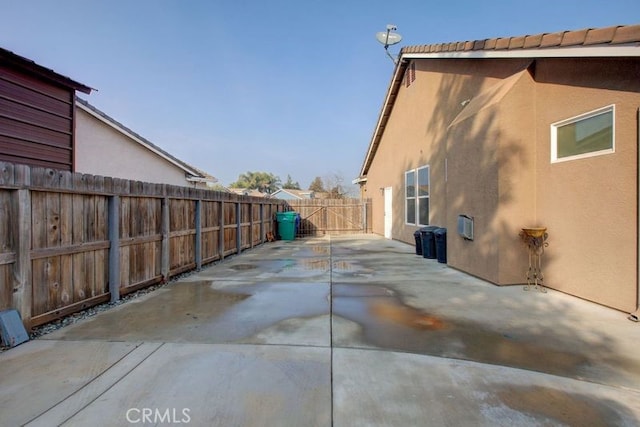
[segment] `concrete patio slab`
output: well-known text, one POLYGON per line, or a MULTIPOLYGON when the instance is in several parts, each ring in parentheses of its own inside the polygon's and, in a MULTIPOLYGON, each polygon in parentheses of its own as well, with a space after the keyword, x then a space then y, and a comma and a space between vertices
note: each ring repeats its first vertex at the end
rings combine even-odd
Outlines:
MULTIPOLYGON (((66 412, 54 407, 55 421, 52 413, 45 413, 28 425, 52 426, 58 424, 84 426, 159 425, 168 424, 238 426, 269 425, 310 425, 329 426, 331 417, 330 349, 269 346, 226 346, 187 344, 162 344, 159 348, 111 387, 79 410, 66 412)), ((75 409, 80 405, 68 404, 75 409)))
MULTIPOLYGON (((37 417, 46 409, 63 407, 64 414, 82 407, 107 390, 129 372, 131 365, 137 364, 157 346, 136 343, 78 342, 64 342, 37 340, 22 345, 0 355, 0 426, 17 426, 22 425, 37 417), (68 406, 65 401, 72 396, 81 404, 68 406)), ((53 418, 48 425, 57 425, 53 418)))
POLYGON ((640 418, 640 395, 612 387, 497 366, 396 352, 346 349, 334 349, 333 359, 334 424, 344 426, 405 426, 412 425, 435 426, 451 425, 460 426, 495 426, 552 425, 593 426, 599 425, 634 426, 640 418))
POLYGON ((216 263, 146 295, 0 354, 0 425, 152 425, 173 424, 233 426, 238 425, 586 425, 640 425, 640 353, 636 351, 638 328, 622 313, 556 292, 524 292, 522 286, 498 287, 416 255, 413 246, 370 235, 319 238, 269 243, 216 263))

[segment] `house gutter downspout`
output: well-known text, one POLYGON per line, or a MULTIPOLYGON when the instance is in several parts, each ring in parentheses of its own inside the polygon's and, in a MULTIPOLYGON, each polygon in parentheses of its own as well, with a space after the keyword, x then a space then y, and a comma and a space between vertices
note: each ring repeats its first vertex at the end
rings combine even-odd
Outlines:
POLYGON ((629 320, 636 322, 640 322, 640 108, 638 108, 637 113, 637 164, 637 214, 637 267, 636 265, 637 273, 637 292, 636 311, 629 315, 629 320))

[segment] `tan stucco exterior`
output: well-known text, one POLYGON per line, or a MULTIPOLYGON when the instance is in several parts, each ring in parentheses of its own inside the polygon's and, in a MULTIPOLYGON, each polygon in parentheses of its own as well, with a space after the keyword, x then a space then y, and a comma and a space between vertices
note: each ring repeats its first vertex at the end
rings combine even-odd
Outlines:
POLYGON ((627 312, 636 310, 638 288, 637 277, 638 241, 637 210, 638 108, 640 104, 640 58, 550 58, 488 59, 415 59, 416 79, 407 87, 404 83, 399 89, 375 154, 366 173, 362 194, 372 199, 373 232, 384 234, 384 212, 383 187, 393 187, 392 238, 413 243, 413 233, 420 227, 405 224, 404 174, 408 170, 430 165, 430 224, 448 228, 447 262, 451 266, 499 285, 519 284, 526 281, 527 252, 518 235, 522 227, 543 226, 548 228, 549 244, 542 260, 546 286, 627 312), (550 162, 550 124, 606 106, 615 105, 615 153, 557 163, 550 162), (474 218, 474 241, 465 240, 457 234, 457 218, 461 213, 474 218))
MULTIPOLYGON (((133 139, 112 126, 81 108, 76 108, 75 165, 76 172, 107 176, 140 181, 194 187, 195 183, 187 181, 185 170, 137 142, 133 139)), ((200 188, 205 184, 197 184, 200 188)))

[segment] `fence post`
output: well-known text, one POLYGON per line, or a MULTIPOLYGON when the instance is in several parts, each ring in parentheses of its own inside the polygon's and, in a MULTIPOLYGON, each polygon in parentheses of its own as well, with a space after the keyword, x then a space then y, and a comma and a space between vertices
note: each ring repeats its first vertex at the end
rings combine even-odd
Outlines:
POLYGON ((20 314, 23 322, 27 330, 30 326, 32 311, 32 299, 33 289, 31 265, 30 253, 31 247, 31 194, 29 189, 20 189, 16 191, 13 207, 13 218, 15 222, 17 230, 16 239, 16 260, 14 264, 14 281, 12 305, 20 314))
POLYGON ((260 243, 264 245, 265 239, 265 235, 264 214, 264 202, 261 201, 259 206, 260 226, 259 225, 260 233, 260 243))
POLYGON ((220 253, 220 260, 223 260, 225 256, 225 227, 224 218, 225 202, 222 200, 220 200, 219 216, 218 221, 219 227, 219 240, 218 245, 220 253))
POLYGON ((325 201, 323 201, 323 209, 324 225, 323 230, 324 228, 323 235, 326 235, 329 227, 328 212, 328 203, 325 203, 325 201))
POLYGON ((108 235, 110 243, 109 254, 109 283, 110 301, 113 302, 120 300, 120 253, 119 234, 120 206, 120 200, 119 196, 115 195, 108 198, 108 235))
POLYGON ((202 210, 202 199, 196 200, 195 211, 195 249, 196 267, 199 272, 202 268, 202 210))
POLYGON ((249 244, 250 248, 253 248, 254 246, 253 232, 254 226, 253 227, 254 222, 253 217, 253 203, 249 201, 248 207, 249 205, 249 230, 248 235, 249 233, 249 244))
POLYGON ((241 214, 241 202, 239 201, 237 202, 236 203, 236 225, 237 229, 236 234, 236 253, 238 256, 241 252, 242 244, 242 228, 241 223, 242 225, 241 214))
POLYGON ((162 236, 161 249, 162 253, 161 260, 161 274, 164 282, 168 282, 170 274, 170 214, 169 210, 170 206, 170 201, 168 197, 162 198, 161 211, 161 230, 162 236))
POLYGON ((361 199, 362 207, 362 223, 363 233, 367 233, 367 207, 366 200, 361 199))

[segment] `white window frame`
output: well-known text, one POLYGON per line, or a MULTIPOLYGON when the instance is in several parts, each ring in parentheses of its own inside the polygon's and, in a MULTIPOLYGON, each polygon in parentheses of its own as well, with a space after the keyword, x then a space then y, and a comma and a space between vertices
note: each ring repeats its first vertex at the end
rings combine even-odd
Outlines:
POLYGON ((416 206, 416 221, 419 226, 425 226, 429 225, 429 217, 426 224, 420 223, 420 208, 421 200, 426 200, 427 206, 428 215, 430 218, 430 190, 431 184, 430 173, 430 169, 429 165, 425 165, 416 169, 416 200, 417 198, 416 206), (420 170, 424 169, 428 170, 427 171, 427 177, 429 184, 429 193, 425 196, 420 196, 419 180, 420 170))
MULTIPOLYGON (((430 194, 423 196, 419 196, 419 171, 425 169, 427 170, 429 185, 431 185, 430 168, 429 164, 420 167, 406 171, 404 176, 404 215, 405 225, 423 226, 430 225, 420 223, 420 204, 421 200, 426 200, 430 209, 430 194), (407 189, 408 175, 412 173, 414 174, 413 184, 414 190, 414 196, 407 196, 407 189), (409 212, 408 208, 409 200, 414 200, 414 213, 415 222, 408 222, 408 216, 409 212)), ((429 217, 430 215, 430 210, 429 211, 429 217)))
POLYGON ((412 170, 405 171, 404 178, 404 215, 405 225, 416 225, 419 218, 415 217, 415 222, 409 222, 408 217, 409 211, 407 206, 410 199, 414 201, 414 216, 417 211, 417 187, 416 189, 417 174, 415 169, 410 169, 412 170), (408 174, 414 173, 413 185, 414 189, 414 196, 408 196, 407 191, 408 174))
POLYGON ((556 163, 581 159, 615 153, 615 105, 612 104, 589 112, 560 121, 551 124, 550 128, 551 130, 551 163, 556 163), (558 147, 557 134, 558 128, 603 114, 608 112, 612 112, 612 147, 606 149, 570 156, 558 158, 558 147))

